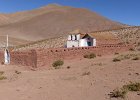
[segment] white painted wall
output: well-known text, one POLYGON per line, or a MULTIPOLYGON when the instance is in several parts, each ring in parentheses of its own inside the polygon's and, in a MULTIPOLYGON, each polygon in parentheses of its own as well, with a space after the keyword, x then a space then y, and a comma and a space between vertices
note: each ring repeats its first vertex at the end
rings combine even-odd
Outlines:
POLYGON ((80 40, 80 34, 75 34, 77 35, 68 35, 68 40, 80 40))
POLYGON ((80 34, 77 34, 77 40, 80 40, 80 34))
MULTIPOLYGON (((88 45, 87 40, 85 37, 84 39, 80 39, 80 34, 76 34, 78 35, 68 35, 67 48, 75 46, 73 47, 87 47, 88 45), (76 37, 76 38, 75 39, 75 37, 76 37)), ((96 46, 96 39, 92 38, 94 39, 89 40, 94 42, 93 43, 93 44, 91 45, 96 46)))
POLYGON ((79 47, 84 47, 88 46, 87 41, 86 39, 80 39, 79 42, 79 47))
POLYGON ((72 40, 75 40, 75 35, 72 35, 72 40))
POLYGON ((71 35, 68 35, 68 40, 71 40, 71 35))
POLYGON ((93 39, 93 46, 96 46, 96 39, 93 39))
POLYGON ((74 47, 72 46, 76 47, 79 47, 79 41, 75 41, 71 40, 73 41, 67 41, 67 48, 74 47))

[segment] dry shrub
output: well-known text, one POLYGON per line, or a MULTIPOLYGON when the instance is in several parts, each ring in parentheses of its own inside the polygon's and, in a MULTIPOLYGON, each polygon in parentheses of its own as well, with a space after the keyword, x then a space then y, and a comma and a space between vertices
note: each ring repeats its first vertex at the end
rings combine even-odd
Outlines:
POLYGON ((92 53, 88 55, 84 55, 84 58, 92 59, 96 57, 97 56, 93 53, 92 53))
POLYGON ((3 80, 8 78, 4 76, 0 76, 0 80, 3 80))
POLYGON ((52 65, 55 69, 59 69, 61 65, 62 66, 64 63, 64 61, 60 60, 55 61, 52 65))
POLYGON ((82 75, 82 76, 89 75, 90 75, 90 72, 84 72, 82 75))
POLYGON ((16 70, 15 71, 16 74, 20 74, 22 73, 16 70))
POLYGON ((140 91, 140 83, 138 82, 133 82, 135 83, 131 82, 129 84, 125 85, 123 85, 123 87, 119 89, 113 90, 114 91, 109 93, 111 94, 109 94, 111 98, 123 98, 123 100, 126 96, 126 95, 129 91, 134 92, 140 91))
POLYGON ((135 51, 135 49, 134 48, 130 48, 129 51, 135 51))
POLYGON ((136 82, 134 83, 130 82, 129 84, 123 86, 123 88, 129 91, 140 91, 140 83, 136 82))
POLYGON ((140 58, 139 57, 135 57, 131 60, 140 60, 140 58))
POLYGON ((114 58, 113 61, 114 62, 118 62, 122 60, 118 58, 114 58))
POLYGON ((127 93, 127 91, 123 89, 115 89, 117 90, 112 90, 114 91, 109 93, 111 94, 109 94, 111 98, 125 98, 127 93))
POLYGON ((3 77, 4 71, 0 71, 0 80, 8 79, 5 77, 4 75, 3 77))
POLYGON ((140 58, 139 59, 140 55, 139 53, 135 54, 136 53, 130 53, 132 54, 119 55, 115 58, 114 57, 113 62, 115 62, 128 59, 137 60, 139 60, 140 58))
POLYGON ((3 75, 4 73, 4 71, 0 71, 0 75, 3 75))
POLYGON ((115 55, 118 55, 120 53, 116 52, 115 51, 115 55))

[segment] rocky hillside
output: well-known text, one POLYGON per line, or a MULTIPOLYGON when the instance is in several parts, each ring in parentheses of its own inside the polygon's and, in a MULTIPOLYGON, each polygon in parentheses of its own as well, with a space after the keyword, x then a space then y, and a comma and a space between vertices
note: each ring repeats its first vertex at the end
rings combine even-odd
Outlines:
MULTIPOLYGON (((112 44, 132 44, 138 46, 136 47, 140 47, 140 27, 126 27, 128 28, 124 28, 113 30, 111 30, 101 31, 88 33, 90 34, 96 38, 97 40, 97 44, 100 45, 109 44, 107 45, 112 44)), ((67 39, 67 35, 64 36, 55 38, 46 39, 34 42, 29 43, 24 45, 21 45, 14 47, 14 50, 22 50, 26 49, 41 48, 52 48, 61 47, 65 47, 67 39)))
POLYGON ((54 48, 61 47, 65 47, 67 39, 67 36, 62 36, 64 37, 60 37, 54 38, 46 39, 34 42, 32 42, 25 44, 16 46, 12 46, 11 49, 14 50, 22 50, 33 49, 37 48, 35 49, 42 48, 54 48))
POLYGON ((105 36, 108 34, 112 34, 119 39, 121 44, 125 44, 123 43, 128 44, 134 45, 138 48, 140 48, 140 26, 135 26, 137 27, 132 27, 122 28, 114 30, 108 30, 104 31, 94 32, 91 34, 98 34, 98 38, 100 35, 101 33, 104 37, 105 36))
POLYGON ((15 38, 25 40, 37 41, 38 40, 46 39, 63 36, 73 30, 78 29, 82 30, 83 32, 87 32, 103 30, 114 29, 123 27, 127 27, 126 26, 117 22, 112 21, 94 12, 90 11, 86 9, 80 8, 75 8, 66 6, 54 5, 50 5, 43 7, 29 11, 20 12, 9 14, 0 14, 0 35, 3 35, 8 34, 15 38))

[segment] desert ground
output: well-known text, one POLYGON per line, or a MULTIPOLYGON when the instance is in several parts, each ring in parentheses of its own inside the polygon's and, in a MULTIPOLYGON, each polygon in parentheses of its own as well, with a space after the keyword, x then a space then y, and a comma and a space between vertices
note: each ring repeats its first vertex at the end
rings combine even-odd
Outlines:
MULTIPOLYGON (((25 66, 2 65, 0 65, 0 71, 4 72, 3 76, 4 76, 8 79, 0 80, 0 99, 3 100, 117 100, 121 98, 111 98, 108 94, 114 90, 114 89, 119 88, 126 84, 130 82, 140 82, 140 60, 125 59, 117 62, 112 61, 116 56, 117 58, 118 54, 113 54, 111 55, 97 57, 94 59, 85 59, 87 58, 79 59, 75 59, 67 61, 64 61, 64 65, 59 69, 55 69, 51 68, 49 70, 45 69, 39 70, 29 70, 29 68, 25 66)), ((140 100, 140 93, 138 92, 129 92, 126 97, 127 100, 140 100)), ((134 52, 127 52, 127 54, 130 53, 136 53, 134 52)), ((126 53, 121 54, 125 56, 126 53)), ((43 66, 46 67, 48 66, 43 66)))

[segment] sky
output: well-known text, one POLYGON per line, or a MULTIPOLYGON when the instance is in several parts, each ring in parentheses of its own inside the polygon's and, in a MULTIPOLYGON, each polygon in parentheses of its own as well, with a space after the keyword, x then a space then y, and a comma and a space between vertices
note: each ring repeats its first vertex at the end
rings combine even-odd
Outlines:
POLYGON ((108 18, 109 19, 126 24, 131 25, 140 26, 140 0, 0 0, 0 13, 13 13, 19 11, 30 10, 44 6, 54 3, 66 6, 70 6, 78 8, 86 8, 99 14, 108 18))

